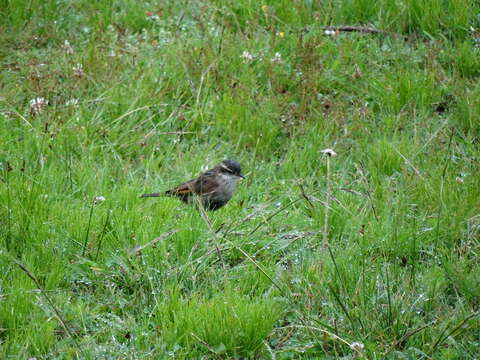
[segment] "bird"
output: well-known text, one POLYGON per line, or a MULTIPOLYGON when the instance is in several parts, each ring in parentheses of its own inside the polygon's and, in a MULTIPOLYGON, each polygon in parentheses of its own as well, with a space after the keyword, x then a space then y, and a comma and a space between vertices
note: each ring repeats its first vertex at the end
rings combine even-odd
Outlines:
POLYGON ((170 196, 176 197, 185 203, 190 204, 200 203, 206 210, 214 211, 219 209, 226 205, 231 198, 235 189, 237 181, 245 178, 242 174, 240 164, 234 160, 224 160, 216 166, 202 173, 197 177, 181 184, 171 189, 161 193, 141 194, 141 198, 151 197, 170 196))

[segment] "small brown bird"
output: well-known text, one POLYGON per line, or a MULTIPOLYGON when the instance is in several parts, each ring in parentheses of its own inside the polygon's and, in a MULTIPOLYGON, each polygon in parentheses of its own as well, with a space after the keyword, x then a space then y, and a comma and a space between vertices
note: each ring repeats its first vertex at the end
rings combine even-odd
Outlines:
POLYGON ((170 190, 160 193, 144 194, 140 197, 149 197, 174 196, 186 203, 194 203, 197 196, 203 207, 207 210, 216 210, 224 206, 230 200, 235 189, 237 180, 244 177, 241 173, 241 168, 239 163, 233 160, 225 160, 213 168, 201 174, 196 178, 181 184, 170 190))

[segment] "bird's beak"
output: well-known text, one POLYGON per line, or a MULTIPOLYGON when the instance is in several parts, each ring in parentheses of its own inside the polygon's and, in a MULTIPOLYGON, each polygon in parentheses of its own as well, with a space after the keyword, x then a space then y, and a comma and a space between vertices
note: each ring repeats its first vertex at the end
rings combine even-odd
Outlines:
POLYGON ((245 176, 241 175, 243 174, 238 174, 238 175, 240 178, 245 179, 245 176))

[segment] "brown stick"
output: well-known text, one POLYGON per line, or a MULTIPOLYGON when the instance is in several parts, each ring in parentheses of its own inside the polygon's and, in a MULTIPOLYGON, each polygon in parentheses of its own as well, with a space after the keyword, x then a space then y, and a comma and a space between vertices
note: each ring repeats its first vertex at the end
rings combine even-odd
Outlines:
POLYGON ((366 34, 377 34, 388 35, 394 37, 402 37, 402 35, 394 32, 390 32, 373 28, 374 27, 362 26, 350 26, 346 25, 348 26, 322 26, 321 28, 324 30, 329 30, 337 32, 358 32, 366 34))

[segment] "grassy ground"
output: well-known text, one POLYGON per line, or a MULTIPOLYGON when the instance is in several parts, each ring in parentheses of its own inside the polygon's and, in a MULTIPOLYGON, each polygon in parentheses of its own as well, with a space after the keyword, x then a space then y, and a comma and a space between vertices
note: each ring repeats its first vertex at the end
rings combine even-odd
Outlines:
POLYGON ((110 359, 195 358, 328 359, 477 359, 480 346, 480 232, 479 161, 480 101, 479 4, 465 0, 351 0, 309 1, 305 0, 151 1, 53 1, 0 0, 0 323, 1 359, 110 359), (205 218, 194 209, 169 198, 139 199, 139 193, 164 190, 225 158, 238 159, 247 175, 229 205, 205 218), (343 33, 325 34, 323 25, 366 25, 387 31, 381 34, 343 33), (331 147, 339 155, 328 159, 319 151, 331 147), (137 255, 128 251, 136 246, 146 246, 137 255))

